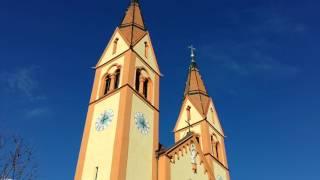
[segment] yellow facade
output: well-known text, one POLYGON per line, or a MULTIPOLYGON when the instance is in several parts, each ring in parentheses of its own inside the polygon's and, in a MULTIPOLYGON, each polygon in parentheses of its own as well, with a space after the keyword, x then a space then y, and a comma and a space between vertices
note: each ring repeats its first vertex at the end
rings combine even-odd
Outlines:
MULTIPOLYGON (((96 167, 99 167, 98 171, 100 171, 99 176, 103 179, 109 179, 110 175, 111 164, 113 151, 113 146, 115 138, 115 131, 117 123, 117 113, 115 113, 113 120, 109 126, 105 130, 101 132, 97 132, 95 128, 90 128, 90 137, 89 135, 90 146, 88 146, 87 151, 85 158, 85 162, 84 169, 86 169, 83 174, 82 179, 93 179, 95 176, 97 170, 96 167)), ((96 119, 104 111, 106 106, 114 112, 118 112, 120 94, 118 93, 109 98, 109 100, 101 102, 99 105, 95 106, 92 119, 96 119)), ((91 122, 91 127, 95 127, 96 120, 91 122)))
POLYGON ((139 112, 143 112, 146 119, 149 124, 148 126, 153 127, 153 123, 154 115, 153 110, 146 105, 140 98, 135 95, 134 94, 132 102, 132 114, 131 112, 132 121, 130 122, 129 147, 127 167, 127 177, 131 179, 152 179, 152 170, 153 146, 153 139, 152 135, 154 130, 150 127, 148 134, 142 134, 136 127, 134 119, 135 113, 139 112), (139 166, 139 168, 136 167, 139 166))
MULTIPOLYGON (((95 67, 95 76, 84 129, 75 176, 75 180, 189 180, 230 180, 227 158, 224 142, 225 136, 213 102, 207 92, 194 59, 193 58, 189 69, 184 98, 174 130, 175 143, 170 147, 163 147, 159 142, 159 83, 161 75, 150 37, 144 25, 138 0, 131 0, 129 7, 121 23, 115 30, 110 40, 95 67)), ((191 57, 194 58, 194 52, 191 57)))
POLYGON ((219 163, 215 162, 213 167, 214 167, 213 171, 216 173, 214 174, 217 180, 219 180, 219 176, 220 177, 223 179, 227 179, 225 180, 229 179, 229 177, 228 170, 223 166, 219 163))
POLYGON ((189 150, 182 156, 180 156, 179 160, 176 160, 175 163, 171 163, 170 165, 171 171, 171 179, 176 180, 180 179, 181 180, 190 180, 188 179, 197 180, 209 180, 209 178, 203 165, 200 165, 201 160, 199 156, 196 159, 197 165, 197 172, 192 171, 193 166, 190 162, 190 152, 189 150))

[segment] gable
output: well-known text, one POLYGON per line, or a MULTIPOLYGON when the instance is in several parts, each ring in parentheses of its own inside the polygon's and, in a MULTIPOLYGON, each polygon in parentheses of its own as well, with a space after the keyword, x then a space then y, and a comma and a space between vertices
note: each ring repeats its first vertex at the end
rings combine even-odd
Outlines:
POLYGON ((154 50, 152 44, 149 34, 148 32, 133 48, 133 49, 148 65, 155 71, 159 74, 160 74, 159 68, 157 62, 157 61, 154 50), (148 47, 147 55, 149 55, 146 58, 145 51, 145 43, 147 43, 148 47))
POLYGON ((209 178, 204 167, 200 165, 201 160, 200 159, 198 155, 196 159, 197 167, 196 172, 193 171, 193 165, 191 162, 191 158, 190 151, 187 151, 184 156, 181 156, 178 161, 177 159, 174 163, 170 163, 171 174, 171 178, 169 179, 176 180, 190 180, 188 179, 197 180, 209 180, 209 178))
POLYGON ((224 135, 223 129, 220 122, 218 115, 214 106, 213 102, 211 101, 208 108, 207 112, 207 116, 206 116, 208 121, 220 134, 224 135))
POLYGON ((190 111, 190 115, 191 119, 190 120, 190 124, 193 124, 204 119, 202 115, 199 112, 194 105, 187 96, 183 102, 176 124, 175 128, 174 129, 175 133, 178 129, 179 130, 188 126, 187 122, 186 124, 187 116, 187 107, 189 106, 191 107, 190 111))
POLYGON ((213 174, 214 174, 205 157, 198 142, 197 142, 195 133, 190 135, 192 136, 187 137, 179 142, 173 147, 169 149, 166 153, 169 158, 170 156, 170 163, 171 179, 175 180, 176 179, 187 179, 208 180, 213 179, 213 174))
POLYGON ((117 28, 111 38, 109 42, 96 66, 97 67, 98 67, 106 63, 115 57, 128 50, 129 48, 129 47, 126 41, 123 37, 121 33, 120 33, 118 28, 117 28), (115 53, 113 53, 114 49, 115 43, 114 43, 116 39, 118 39, 116 45, 116 49, 115 53))

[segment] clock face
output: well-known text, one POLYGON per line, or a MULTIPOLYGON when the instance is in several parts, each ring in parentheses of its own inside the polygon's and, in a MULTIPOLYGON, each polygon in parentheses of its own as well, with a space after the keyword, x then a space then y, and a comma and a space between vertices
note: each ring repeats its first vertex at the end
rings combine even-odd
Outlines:
POLYGON ((100 114, 101 115, 97 118, 96 123, 96 130, 99 131, 103 131, 110 123, 111 125, 112 119, 114 115, 113 111, 110 109, 107 110, 100 114))
POLYGON ((218 175, 217 178, 217 180, 223 180, 222 176, 218 175))
POLYGON ((150 128, 149 122, 148 122, 144 116, 144 114, 140 112, 137 112, 134 117, 135 119, 135 123, 138 129, 141 133, 145 135, 149 132, 150 128))

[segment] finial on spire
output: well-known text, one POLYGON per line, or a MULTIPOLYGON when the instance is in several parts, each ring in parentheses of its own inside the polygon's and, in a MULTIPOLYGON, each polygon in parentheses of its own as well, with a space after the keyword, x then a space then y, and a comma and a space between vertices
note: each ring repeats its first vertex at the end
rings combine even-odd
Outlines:
POLYGON ((188 47, 191 51, 191 62, 194 63, 195 63, 195 51, 196 49, 191 45, 188 47))
POLYGON ((131 3, 139 3, 139 1, 137 0, 131 0, 131 3))

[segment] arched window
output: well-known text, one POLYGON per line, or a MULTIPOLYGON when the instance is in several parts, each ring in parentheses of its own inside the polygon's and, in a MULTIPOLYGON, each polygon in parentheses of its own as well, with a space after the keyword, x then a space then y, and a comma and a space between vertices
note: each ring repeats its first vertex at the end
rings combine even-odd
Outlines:
POLYGON ((147 79, 146 79, 143 84, 143 94, 146 99, 148 96, 148 84, 149 80, 147 79))
POLYGON ((211 139, 211 150, 214 156, 215 153, 213 152, 215 151, 214 148, 214 139, 212 134, 211 139))
POLYGON ((110 75, 107 75, 105 79, 105 84, 104 95, 108 93, 110 89, 111 79, 110 75))
POLYGON ((211 147, 212 153, 215 158, 218 158, 217 144, 218 144, 217 138, 215 134, 211 135, 211 147))
POLYGON ((212 134, 211 139, 211 148, 213 156, 216 157, 215 148, 215 144, 214 137, 212 134))
POLYGON ((152 89, 152 81, 149 77, 149 75, 146 71, 146 70, 142 68, 138 68, 136 71, 135 80, 135 90, 142 96, 146 99, 151 102, 151 98, 153 94, 152 89))
POLYGON ((120 79, 120 69, 117 69, 115 72, 115 78, 114 89, 117 89, 119 87, 120 79))
POLYGON ((219 161, 220 159, 220 146, 219 142, 217 142, 215 143, 216 157, 219 161))
POLYGON ((136 72, 135 86, 135 88, 138 92, 139 91, 140 79, 141 70, 139 69, 137 69, 136 72))
POLYGON ((118 65, 112 65, 108 71, 107 71, 106 75, 103 76, 101 86, 101 93, 100 95, 102 96, 107 94, 118 88, 119 88, 120 84, 120 77, 121 67, 118 65))
POLYGON ((198 137, 196 137, 197 142, 200 143, 200 138, 198 137))

